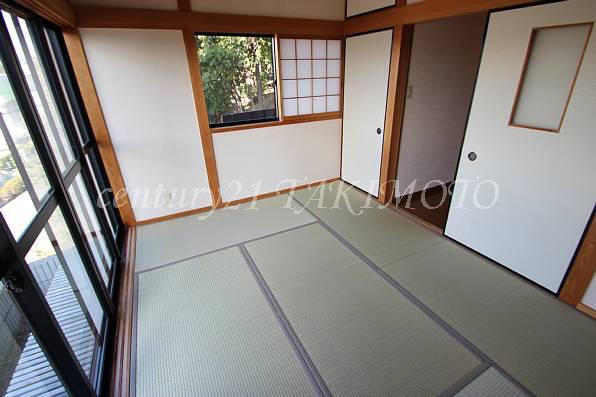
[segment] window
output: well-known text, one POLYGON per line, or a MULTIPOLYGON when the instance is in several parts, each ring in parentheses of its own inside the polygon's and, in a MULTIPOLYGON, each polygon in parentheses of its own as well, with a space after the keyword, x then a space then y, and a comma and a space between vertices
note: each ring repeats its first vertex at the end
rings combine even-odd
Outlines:
POLYGON ((0 333, 4 336, 0 342, 0 395, 98 395, 107 348, 106 339, 115 325, 114 280, 120 257, 118 241, 122 236, 122 223, 114 207, 98 204, 113 202, 113 196, 105 193, 107 185, 105 173, 98 159, 97 144, 94 140, 66 52, 61 32, 41 19, 18 7, 7 9, 1 4, 0 28, 0 255, 3 259, 0 265, 0 333))
POLYGON ((275 70, 273 40, 273 36, 247 36, 198 34, 196 38, 196 42, 210 126, 215 127, 277 120, 275 70))
POLYGON ((592 23, 535 28, 532 32, 523 71, 511 117, 510 125, 548 132, 559 132, 564 120, 565 114, 590 36, 593 27, 592 23))
POLYGON ((341 40, 321 40, 282 38, 279 43, 280 51, 280 62, 282 109, 284 117, 291 116, 340 112, 341 87, 341 40))

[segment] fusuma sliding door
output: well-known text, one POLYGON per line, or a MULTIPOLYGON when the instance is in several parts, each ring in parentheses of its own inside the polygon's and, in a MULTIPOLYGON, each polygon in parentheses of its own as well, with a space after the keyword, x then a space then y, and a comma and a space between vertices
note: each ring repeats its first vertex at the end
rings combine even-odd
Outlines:
POLYGON ((379 183, 388 87, 393 29, 350 37, 346 38, 345 61, 344 113, 342 147, 342 162, 341 173, 342 179, 377 197, 379 193, 379 183))
POLYGON ((596 15, 596 3, 592 0, 572 0, 563 2, 494 13, 490 18, 486 41, 446 228, 446 235, 485 255, 553 292, 559 289, 593 210, 596 199, 596 186, 593 175, 596 168, 596 83, 596 41, 592 31, 596 15))

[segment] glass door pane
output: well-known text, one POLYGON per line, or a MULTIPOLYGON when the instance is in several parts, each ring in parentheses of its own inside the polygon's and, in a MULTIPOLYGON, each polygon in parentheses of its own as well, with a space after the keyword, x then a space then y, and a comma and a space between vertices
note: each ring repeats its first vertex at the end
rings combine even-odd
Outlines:
POLYGON ((41 119, 52 150, 57 160, 61 172, 63 173, 69 169, 75 158, 54 99, 51 93, 47 78, 41 64, 37 50, 34 44, 26 20, 3 11, 2 14, 8 30, 21 67, 25 75, 28 87, 36 106, 37 111, 41 119))
POLYGON ((109 282, 109 276, 111 272, 112 257, 107 247, 104 233, 101 229, 88 194, 85 188, 81 174, 79 174, 68 190, 70 196, 73 202, 76 213, 80 221, 92 253, 105 285, 109 282))
POLYGON ((0 60, 0 128, 1 132, 0 141, 0 210, 15 238, 19 237, 32 220, 44 198, 50 190, 50 185, 28 129, 23 118, 8 77, 5 72, 3 64, 0 60))
POLYGON ((90 376, 100 337, 100 332, 104 318, 104 311, 99 301, 62 215, 61 210, 57 209, 51 217, 48 225, 39 236, 26 256, 26 260, 38 284, 44 293, 45 299, 85 373, 90 376))
POLYGON ((64 396, 68 395, 61 381, 37 341, 8 290, 0 283, 0 396, 10 396, 14 397, 27 396, 64 396))

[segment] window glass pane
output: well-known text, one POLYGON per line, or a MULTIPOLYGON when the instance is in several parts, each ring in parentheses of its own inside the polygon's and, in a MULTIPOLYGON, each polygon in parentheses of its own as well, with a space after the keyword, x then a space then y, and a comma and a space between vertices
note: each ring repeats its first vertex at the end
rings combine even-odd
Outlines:
POLYGON ((214 125, 275 119, 277 115, 273 55, 272 37, 197 35, 196 40, 201 69, 202 77, 210 124, 214 125))
POLYGON ((50 189, 49 183, 28 129, 23 118, 3 65, 0 60, 0 128, 1 132, 0 141, 0 209, 13 235, 18 238, 31 221, 44 197, 50 189))
MULTIPOLYGON (((75 116, 75 112, 69 96, 66 89, 66 83, 58 66, 57 56, 54 52, 50 42, 50 35, 55 35, 55 32, 49 31, 48 29, 44 29, 45 37, 44 37, 48 43, 48 48, 50 49, 51 59, 55 69, 59 84, 63 94, 68 109, 69 115, 73 121, 73 125, 76 131, 78 139, 80 144, 83 145, 87 142, 88 136, 84 135, 79 126, 79 122, 75 116)), ((62 54, 58 54, 59 57, 62 54)))
POLYGON ((74 156, 52 95, 36 49, 33 43, 26 21, 3 11, 2 14, 5 21, 21 66, 26 78, 29 90, 34 100, 39 115, 41 119, 52 150, 57 160, 61 171, 66 171, 74 160, 74 156))
MULTIPOLYGON (((68 395, 61 381, 39 345, 36 338, 32 333, 27 323, 13 299, 11 293, 0 283, 0 396, 64 396, 68 395)), ((49 289, 49 281, 45 285, 44 293, 49 289)))
POLYGON ((96 263, 105 285, 107 285, 111 268, 112 260, 111 254, 108 250, 103 232, 100 227, 87 191, 83 183, 82 176, 79 174, 75 179, 74 183, 69 187, 68 191, 74 205, 76 213, 83 229, 96 263))
POLYGON ((104 312, 96 295, 73 240, 59 208, 51 217, 47 226, 39 236, 26 256, 26 260, 37 282, 44 292, 46 300, 62 331, 86 374, 90 375, 92 365, 95 355, 104 316, 104 312))
MULTIPOLYGON (((103 197, 94 197, 93 202, 101 208, 105 216, 111 231, 114 238, 116 238, 116 228, 108 211, 108 207, 110 204, 108 199, 102 196, 103 197)), ((94 172, 95 169, 92 165, 92 159, 97 157, 93 157, 93 149, 88 153, 90 154, 85 155, 85 163, 90 170, 91 178, 95 187, 95 191, 101 195, 103 190, 100 187, 94 172)), ((113 211, 113 206, 109 208, 113 211)))

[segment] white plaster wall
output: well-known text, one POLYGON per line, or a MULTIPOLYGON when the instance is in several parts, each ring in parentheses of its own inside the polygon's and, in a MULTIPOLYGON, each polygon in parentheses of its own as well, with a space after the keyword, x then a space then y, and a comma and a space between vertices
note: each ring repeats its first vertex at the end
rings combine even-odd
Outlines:
POLYGON ((399 157, 398 174, 399 185, 402 190, 415 181, 415 191, 422 190, 426 184, 434 180, 448 182, 454 179, 460 149, 482 49, 482 42, 485 25, 485 14, 476 14, 422 23, 415 26, 408 83, 412 88, 412 95, 406 102, 399 157))
POLYGON ((137 221, 168 215, 211 205, 207 176, 182 35, 180 31, 118 29, 81 29, 81 36, 101 105, 127 189, 131 195, 146 190, 151 192, 151 202, 133 201, 133 210, 137 221), (189 196, 184 202, 179 202, 180 192, 184 190, 204 189, 192 203, 189 196), (168 193, 173 193, 173 201, 168 200, 168 193))
POLYGON ((284 189, 292 186, 293 181, 298 185, 340 177, 341 119, 315 122, 286 125, 214 134, 213 140, 218 172, 222 195, 222 199, 226 202, 284 189))
POLYGON ((582 300, 582 303, 586 305, 595 310, 596 310, 596 277, 593 277, 591 283, 582 300))
POLYGON ((346 15, 349 17, 373 11, 387 7, 396 5, 396 0, 347 0, 347 9, 346 15))

